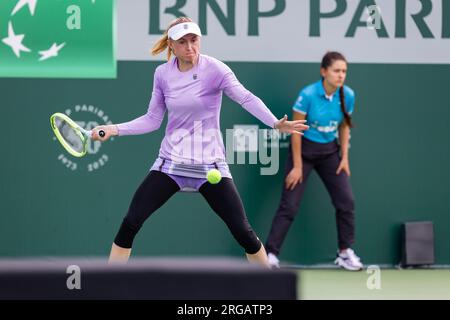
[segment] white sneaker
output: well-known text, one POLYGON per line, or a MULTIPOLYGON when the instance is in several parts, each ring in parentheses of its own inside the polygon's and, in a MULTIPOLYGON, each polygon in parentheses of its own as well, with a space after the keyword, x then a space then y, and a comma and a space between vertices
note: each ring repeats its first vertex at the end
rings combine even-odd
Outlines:
POLYGON ((280 262, 276 255, 275 255, 272 253, 268 253, 268 262, 272 269, 273 268, 280 268, 279 264, 280 262))
POLYGON ((363 265, 360 261, 360 259, 355 253, 352 249, 348 248, 343 252, 342 253, 338 251, 337 257, 335 261, 335 264, 348 270, 354 271, 358 271, 363 269, 363 265))

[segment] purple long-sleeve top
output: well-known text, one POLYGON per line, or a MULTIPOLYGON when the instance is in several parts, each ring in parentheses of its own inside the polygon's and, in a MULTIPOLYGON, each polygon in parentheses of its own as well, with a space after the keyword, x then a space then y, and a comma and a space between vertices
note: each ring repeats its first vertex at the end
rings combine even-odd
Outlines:
POLYGON ((225 150, 220 128, 220 112, 223 92, 229 97, 269 127, 273 128, 277 119, 262 101, 245 88, 238 80, 232 71, 227 65, 216 59, 205 55, 200 55, 198 64, 187 72, 180 72, 176 58, 157 67, 154 76, 154 81, 152 97, 146 114, 129 122, 118 124, 119 136, 145 134, 159 129, 167 110, 168 112, 168 121, 164 138, 161 145, 159 153, 160 158, 182 163, 209 164, 219 161, 225 161, 225 150))

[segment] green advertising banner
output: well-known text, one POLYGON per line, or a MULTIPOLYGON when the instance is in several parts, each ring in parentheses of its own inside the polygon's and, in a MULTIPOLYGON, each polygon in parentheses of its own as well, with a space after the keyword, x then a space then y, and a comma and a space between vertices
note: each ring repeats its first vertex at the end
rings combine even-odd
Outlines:
POLYGON ((83 78, 116 78, 115 37, 115 0, 2 0, 0 4, 0 77, 32 77, 83 78))

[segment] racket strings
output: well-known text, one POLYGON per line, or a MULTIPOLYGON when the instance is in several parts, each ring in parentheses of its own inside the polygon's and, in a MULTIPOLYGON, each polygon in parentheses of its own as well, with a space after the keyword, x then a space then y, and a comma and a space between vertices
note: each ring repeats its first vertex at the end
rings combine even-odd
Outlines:
POLYGON ((62 138, 66 143, 68 147, 69 147, 76 152, 80 153, 84 151, 85 147, 85 140, 82 134, 65 120, 58 117, 56 117, 54 122, 57 130, 58 130, 62 138))

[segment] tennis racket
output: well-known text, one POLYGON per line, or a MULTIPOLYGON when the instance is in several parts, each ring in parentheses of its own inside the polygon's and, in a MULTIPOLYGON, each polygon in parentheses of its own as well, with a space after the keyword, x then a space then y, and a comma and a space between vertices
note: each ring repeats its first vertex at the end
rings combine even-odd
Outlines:
MULTIPOLYGON (((76 157, 83 157, 87 152, 87 142, 92 136, 92 130, 86 130, 80 126, 66 115, 61 113, 54 113, 50 118, 51 126, 56 137, 61 144, 67 152, 76 157)), ((98 133, 100 137, 105 137, 105 132, 101 129, 98 133)))

